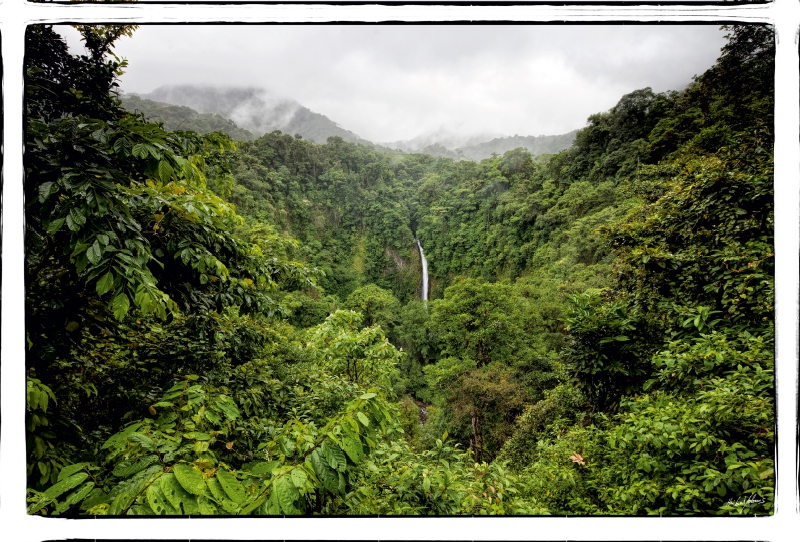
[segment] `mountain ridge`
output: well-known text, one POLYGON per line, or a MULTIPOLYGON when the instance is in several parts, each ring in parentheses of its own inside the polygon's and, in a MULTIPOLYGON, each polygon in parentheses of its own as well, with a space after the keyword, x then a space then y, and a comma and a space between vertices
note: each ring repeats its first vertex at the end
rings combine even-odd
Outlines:
POLYGON ((337 136, 346 141, 384 150, 396 149, 403 152, 429 154, 435 157, 479 161, 521 147, 536 155, 557 153, 570 147, 578 130, 558 135, 520 136, 505 136, 494 134, 464 136, 441 130, 410 139, 391 142, 372 142, 361 137, 322 114, 313 111, 294 100, 278 97, 266 90, 254 87, 221 87, 190 85, 163 85, 148 93, 132 93, 123 97, 123 102, 137 106, 147 115, 162 120, 169 106, 184 108, 179 111, 173 109, 171 114, 199 122, 199 131, 223 131, 235 139, 250 140, 276 130, 292 135, 298 135, 315 143, 325 143, 330 136, 337 136))
POLYGON ((276 130, 289 134, 299 134, 306 139, 316 143, 325 143, 328 137, 338 136, 346 141, 374 146, 373 143, 342 127, 324 115, 312 111, 296 101, 278 97, 265 90, 254 87, 223 87, 184 85, 164 85, 146 94, 137 94, 142 98, 191 108, 205 114, 217 114, 231 120, 239 126, 251 132, 257 137, 276 130))

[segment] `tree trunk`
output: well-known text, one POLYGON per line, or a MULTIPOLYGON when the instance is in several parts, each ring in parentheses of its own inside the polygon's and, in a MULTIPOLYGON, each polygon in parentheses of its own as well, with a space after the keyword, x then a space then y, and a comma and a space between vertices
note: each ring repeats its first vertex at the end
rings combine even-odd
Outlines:
POLYGON ((475 461, 480 462, 482 454, 482 444, 481 425, 481 421, 479 415, 473 414, 471 418, 471 422, 473 431, 472 446, 473 450, 475 454, 475 461))

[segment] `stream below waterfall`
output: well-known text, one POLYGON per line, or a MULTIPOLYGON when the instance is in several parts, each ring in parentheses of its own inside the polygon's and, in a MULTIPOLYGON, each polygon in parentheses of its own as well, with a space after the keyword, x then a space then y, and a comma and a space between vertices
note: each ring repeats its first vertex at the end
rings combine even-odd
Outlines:
POLYGON ((427 420, 427 406, 431 406, 415 398, 412 398, 413 402, 416 404, 419 409, 419 422, 421 426, 424 426, 427 420))

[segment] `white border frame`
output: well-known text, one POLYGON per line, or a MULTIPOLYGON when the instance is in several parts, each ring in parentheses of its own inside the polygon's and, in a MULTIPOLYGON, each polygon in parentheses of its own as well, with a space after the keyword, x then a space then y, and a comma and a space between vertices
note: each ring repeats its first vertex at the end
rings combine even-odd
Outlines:
POLYGON ((3 535, 25 542, 77 538, 142 538, 274 540, 292 539, 349 540, 576 540, 746 540, 795 541, 800 533, 798 502, 797 408, 798 374, 798 271, 800 207, 800 103, 797 36, 800 23, 800 1, 778 0, 773 4, 753 6, 635 6, 582 6, 564 7, 528 6, 394 6, 268 5, 68 5, 34 4, 21 0, 0 0, 0 34, 2 38, 4 114, 2 288, 2 425, 0 429, 0 523, 3 535), (208 22, 439 21, 476 21, 717 21, 766 22, 776 26, 778 41, 776 64, 776 181, 775 185, 778 442, 778 472, 776 510, 773 517, 751 518, 327 518, 301 519, 290 518, 136 519, 70 520, 25 515, 24 341, 22 130, 24 30, 27 24, 68 22, 208 22))

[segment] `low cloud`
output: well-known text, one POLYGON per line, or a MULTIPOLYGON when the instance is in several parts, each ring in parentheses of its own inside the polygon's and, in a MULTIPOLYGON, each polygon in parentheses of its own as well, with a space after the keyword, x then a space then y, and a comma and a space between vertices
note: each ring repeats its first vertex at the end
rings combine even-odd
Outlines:
MULTIPOLYGON (((611 108, 623 94, 648 86, 656 91, 679 90, 712 65, 725 41, 718 25, 652 25, 285 25, 141 26, 132 39, 121 39, 115 51, 131 63, 120 84, 126 92, 148 93, 162 85, 224 85, 265 89, 273 96, 284 96, 334 120, 343 127, 373 141, 399 141, 442 130, 467 136, 473 134, 539 135, 564 133, 584 125, 588 115, 611 108)), ((244 107, 233 120, 240 123, 252 109, 244 107)))

